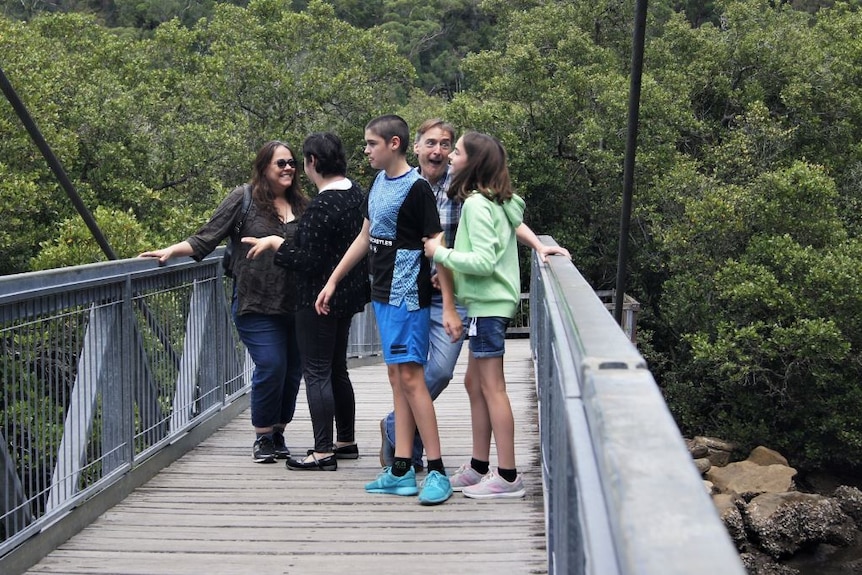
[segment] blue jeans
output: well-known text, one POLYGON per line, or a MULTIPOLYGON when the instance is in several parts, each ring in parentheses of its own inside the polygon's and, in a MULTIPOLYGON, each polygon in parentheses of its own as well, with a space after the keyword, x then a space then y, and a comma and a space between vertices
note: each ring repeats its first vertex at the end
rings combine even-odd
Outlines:
POLYGON ((296 336, 295 319, 293 314, 275 315, 251 313, 236 315, 236 302, 233 306, 234 321, 240 338, 246 347, 255 365, 252 377, 251 392, 251 422, 254 427, 263 428, 289 423, 293 417, 302 374, 300 355, 296 336))
MULTIPOLYGON (((442 296, 434 293, 430 308, 430 344, 427 364, 424 368, 425 382, 433 401, 445 390, 453 377, 454 369, 461 351, 464 337, 453 343, 443 327, 443 311, 442 296)), ((395 421, 394 411, 388 414, 385 419, 385 429, 386 437, 394 453, 395 421)), ((414 464, 421 464, 424 448, 422 441, 417 430, 414 439, 412 459, 414 464)), ((467 315, 466 309, 456 304, 456 309, 463 323, 466 319, 467 315)))

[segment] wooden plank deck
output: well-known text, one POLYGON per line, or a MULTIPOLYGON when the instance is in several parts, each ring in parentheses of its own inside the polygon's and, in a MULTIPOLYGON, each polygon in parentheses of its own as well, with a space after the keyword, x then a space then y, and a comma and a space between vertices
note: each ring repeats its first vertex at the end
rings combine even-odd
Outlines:
MULTIPOLYGON (((379 473, 379 420, 391 407, 391 395, 383 363, 351 369, 357 402, 357 439, 362 457, 354 461, 339 461, 338 472, 302 472, 286 470, 282 461, 269 466, 251 462, 252 431, 247 411, 168 467, 28 571, 32 573, 157 575, 162 574, 252 574, 411 573, 532 574, 547 573, 547 564, 535 389, 528 339, 508 340, 505 370, 516 423, 516 456, 528 490, 524 500, 474 501, 457 493, 445 504, 428 508, 418 504, 416 498, 367 494, 362 487, 379 473)), ((470 457, 470 406, 462 383, 468 350, 465 344, 452 384, 436 402, 445 463, 451 472, 470 457)), ((296 455, 314 444, 303 389, 294 421, 287 430, 287 444, 296 455)), ((492 466, 497 463, 492 448, 492 466)))

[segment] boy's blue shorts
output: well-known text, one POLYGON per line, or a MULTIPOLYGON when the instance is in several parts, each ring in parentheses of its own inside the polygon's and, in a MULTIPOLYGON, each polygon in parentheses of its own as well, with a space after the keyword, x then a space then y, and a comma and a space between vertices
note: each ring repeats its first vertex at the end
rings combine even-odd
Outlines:
POLYGON ((384 360, 386 364, 396 364, 414 362, 424 366, 427 362, 430 342, 430 308, 426 307, 413 311, 409 311, 404 303, 398 306, 372 301, 383 349, 384 360))

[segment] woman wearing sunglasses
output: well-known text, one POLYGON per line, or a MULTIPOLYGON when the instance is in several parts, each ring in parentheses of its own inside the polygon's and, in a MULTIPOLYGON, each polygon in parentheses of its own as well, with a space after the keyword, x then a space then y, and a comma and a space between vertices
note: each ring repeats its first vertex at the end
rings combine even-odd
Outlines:
POLYGON ((293 245, 276 235, 258 238, 242 237, 242 244, 252 246, 247 257, 273 261, 273 257, 259 257, 273 251, 275 264, 297 271, 298 310, 297 319, 302 328, 298 338, 304 363, 304 380, 314 436, 314 446, 305 458, 287 459, 286 468, 294 470, 336 471, 338 459, 356 459, 360 455, 355 439, 355 398, 347 364, 347 350, 352 317, 370 301, 370 285, 367 265, 356 265, 339 284, 330 302, 330 314, 318 315, 314 306, 318 294, 362 227, 365 190, 347 177, 347 157, 342 141, 335 133, 323 132, 309 135, 302 144, 305 174, 319 192, 312 200, 300 224, 293 245), (333 422, 338 433, 333 437, 333 422))
POLYGON ((285 142, 269 141, 259 150, 254 161, 251 182, 235 189, 222 201, 210 218, 196 233, 185 240, 162 249, 142 253, 139 257, 152 257, 164 262, 173 257, 190 256, 199 262, 231 235, 236 236, 230 266, 235 279, 232 306, 234 321, 241 339, 255 363, 251 393, 251 421, 256 433, 253 449, 253 461, 260 463, 273 463, 277 458, 286 459, 290 453, 285 443, 284 430, 293 417, 301 378, 301 362, 296 337, 294 313, 295 307, 296 282, 293 273, 283 267, 273 265, 271 258, 246 259, 249 246, 239 243, 239 236, 263 237, 275 234, 291 244, 300 218, 308 204, 308 198, 302 192, 297 173, 297 163, 292 149, 285 142), (247 185, 251 190, 251 203, 243 217, 243 199, 247 185), (233 227, 242 221, 242 228, 235 234, 233 227))

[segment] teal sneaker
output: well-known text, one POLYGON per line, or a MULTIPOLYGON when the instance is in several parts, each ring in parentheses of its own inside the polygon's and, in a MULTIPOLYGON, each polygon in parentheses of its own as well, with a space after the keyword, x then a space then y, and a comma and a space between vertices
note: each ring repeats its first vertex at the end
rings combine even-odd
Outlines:
POLYGON ((419 495, 419 502, 423 505, 435 505, 443 503, 451 497, 453 493, 449 478, 437 471, 430 471, 423 483, 422 491, 419 495))
POLYGON ((379 474, 376 480, 365 485, 365 490, 370 493, 394 494, 395 495, 407 496, 416 495, 418 491, 416 480, 415 472, 411 467, 404 476, 398 477, 392 474, 391 467, 385 467, 382 473, 379 474))

